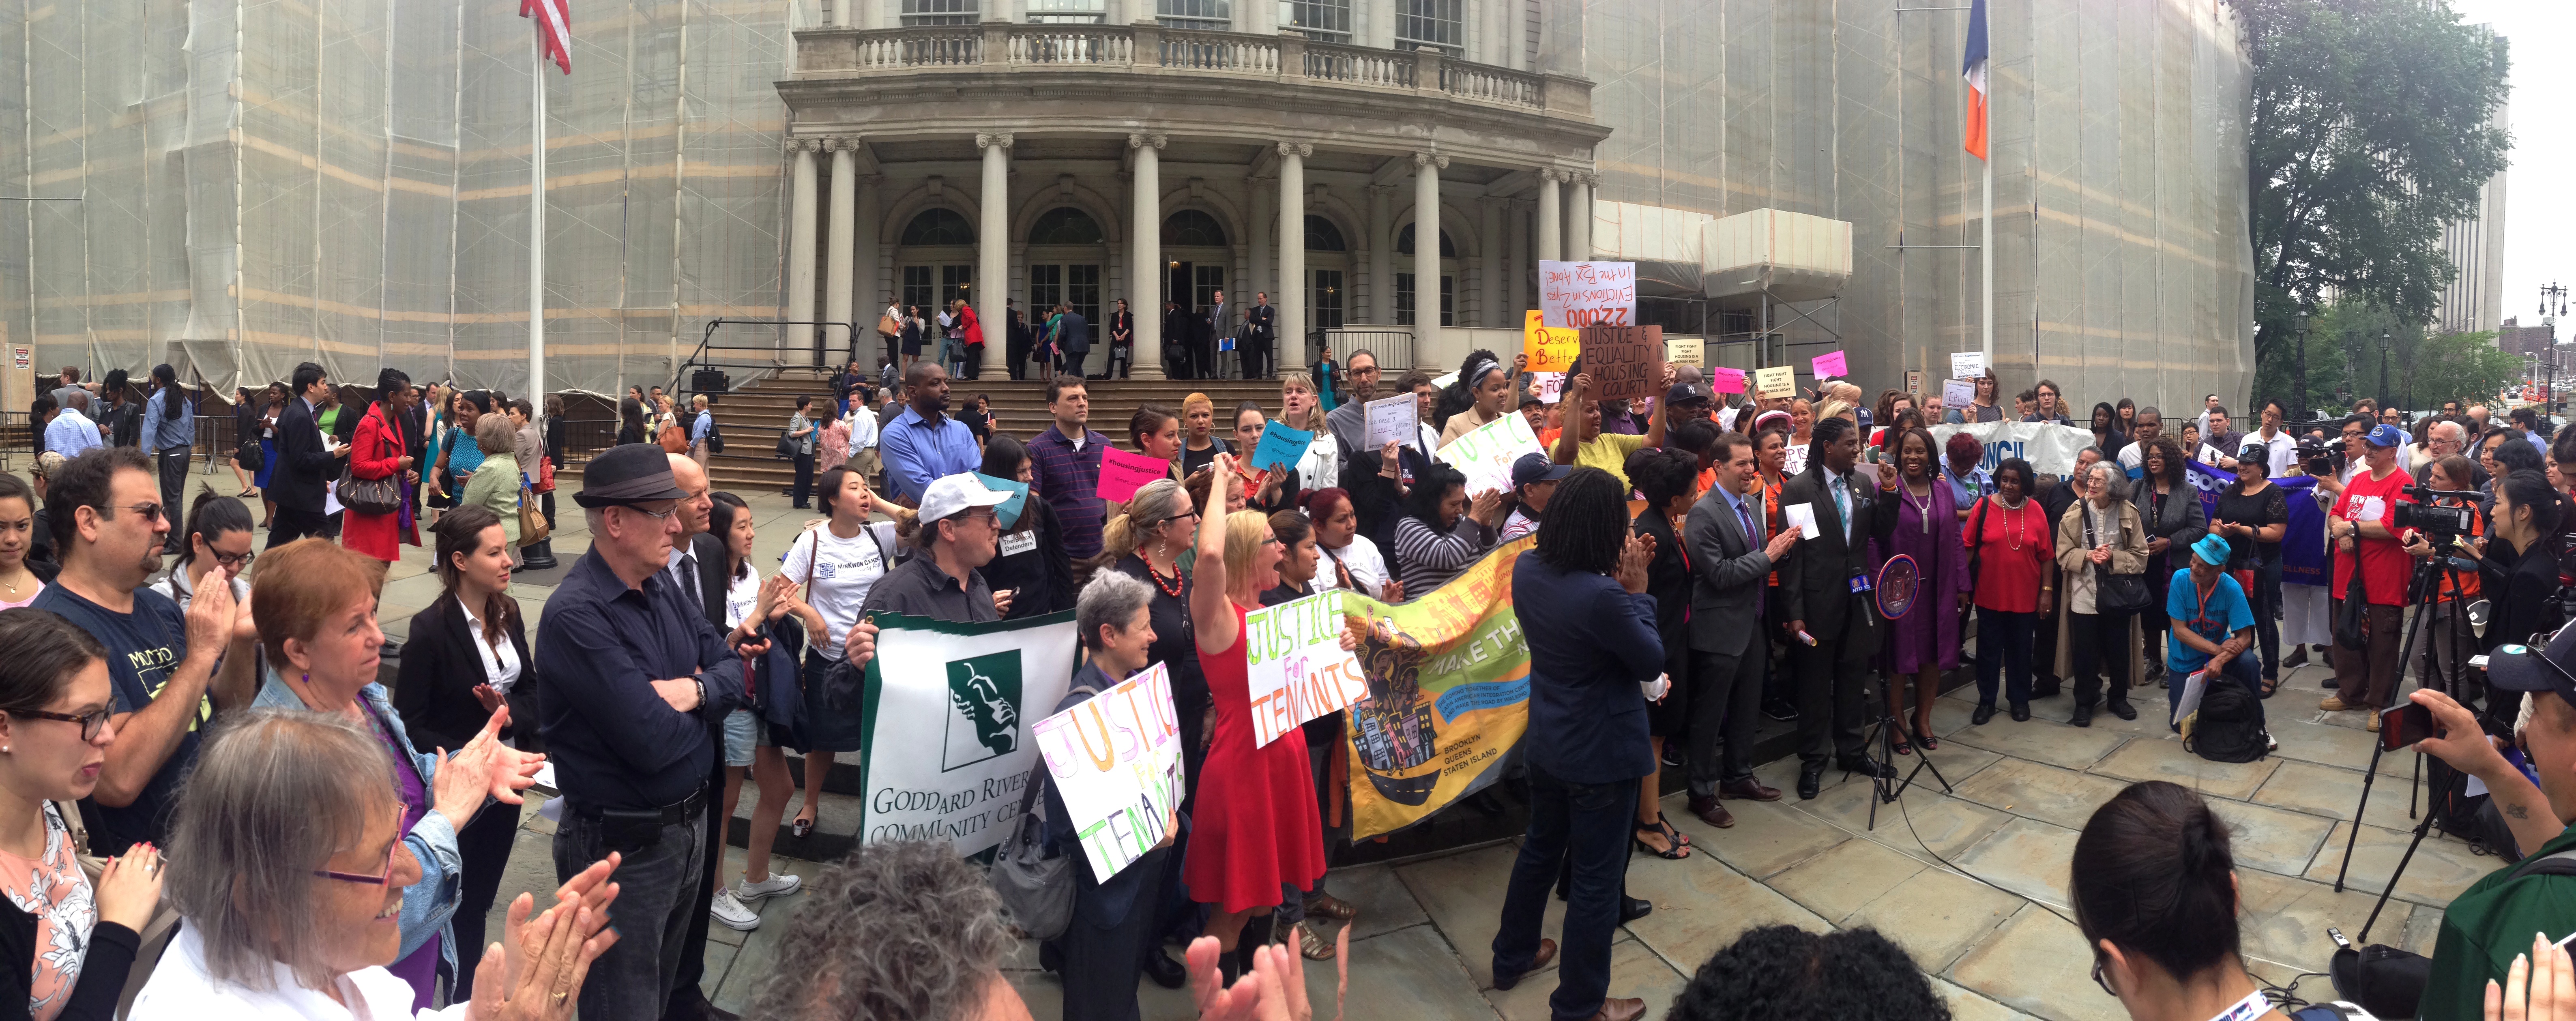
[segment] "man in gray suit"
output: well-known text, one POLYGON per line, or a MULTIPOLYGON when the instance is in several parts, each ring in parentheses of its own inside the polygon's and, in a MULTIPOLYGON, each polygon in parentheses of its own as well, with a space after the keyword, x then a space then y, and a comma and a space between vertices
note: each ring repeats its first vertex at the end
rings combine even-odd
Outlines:
POLYGON ((1786 529, 1766 538, 1763 482, 1753 444, 1743 433, 1719 433, 1711 452, 1717 483, 1691 509, 1685 531, 1694 575, 1689 632, 1692 692, 1690 696, 1689 809, 1710 825, 1726 829, 1735 823, 1720 797, 1762 801, 1777 801, 1782 794, 1753 777, 1751 755, 1770 643, 1762 625, 1771 567, 1798 541, 1799 531, 1786 529))

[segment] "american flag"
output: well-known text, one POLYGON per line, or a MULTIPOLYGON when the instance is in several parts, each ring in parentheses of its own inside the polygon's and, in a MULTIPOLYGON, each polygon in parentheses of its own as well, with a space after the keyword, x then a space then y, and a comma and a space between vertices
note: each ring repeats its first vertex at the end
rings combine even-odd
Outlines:
POLYGON ((571 70, 571 33, 569 21, 569 0, 522 0, 521 17, 537 19, 545 53, 568 75, 571 70))

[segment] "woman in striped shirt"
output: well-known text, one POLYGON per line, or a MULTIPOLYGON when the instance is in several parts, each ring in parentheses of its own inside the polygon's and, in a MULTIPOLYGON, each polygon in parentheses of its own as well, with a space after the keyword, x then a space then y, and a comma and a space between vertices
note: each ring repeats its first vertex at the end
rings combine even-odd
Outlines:
POLYGON ((1403 588, 1418 597, 1464 571, 1495 544, 1505 507, 1500 490, 1468 498, 1465 475, 1450 466, 1436 462, 1416 479, 1404 502, 1404 515, 1394 527, 1394 547, 1403 588))

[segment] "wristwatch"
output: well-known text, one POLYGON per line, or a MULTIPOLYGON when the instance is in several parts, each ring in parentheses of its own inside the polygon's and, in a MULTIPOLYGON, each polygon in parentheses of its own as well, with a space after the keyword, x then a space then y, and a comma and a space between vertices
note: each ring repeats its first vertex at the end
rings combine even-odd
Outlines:
POLYGON ((692 675, 692 679, 695 684, 699 703, 696 711, 703 712, 707 704, 707 695, 705 683, 702 676, 692 675))

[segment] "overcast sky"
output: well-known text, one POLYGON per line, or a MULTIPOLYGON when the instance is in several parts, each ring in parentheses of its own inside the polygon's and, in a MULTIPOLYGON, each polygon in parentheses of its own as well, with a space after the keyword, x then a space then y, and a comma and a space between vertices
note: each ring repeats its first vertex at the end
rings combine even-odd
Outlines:
MULTIPOLYGON (((2539 288, 2553 281, 2576 288, 2576 265, 2567 258, 2576 229, 2576 192, 2559 180, 2576 156, 2576 63, 2549 53, 2576 40, 2576 5, 2557 0, 2451 0, 2466 22, 2488 24, 2511 41, 2510 116, 2514 146, 2508 175, 2502 315, 2532 323, 2539 304, 2539 288)), ((2572 332, 2562 329, 2561 340, 2572 332)))

